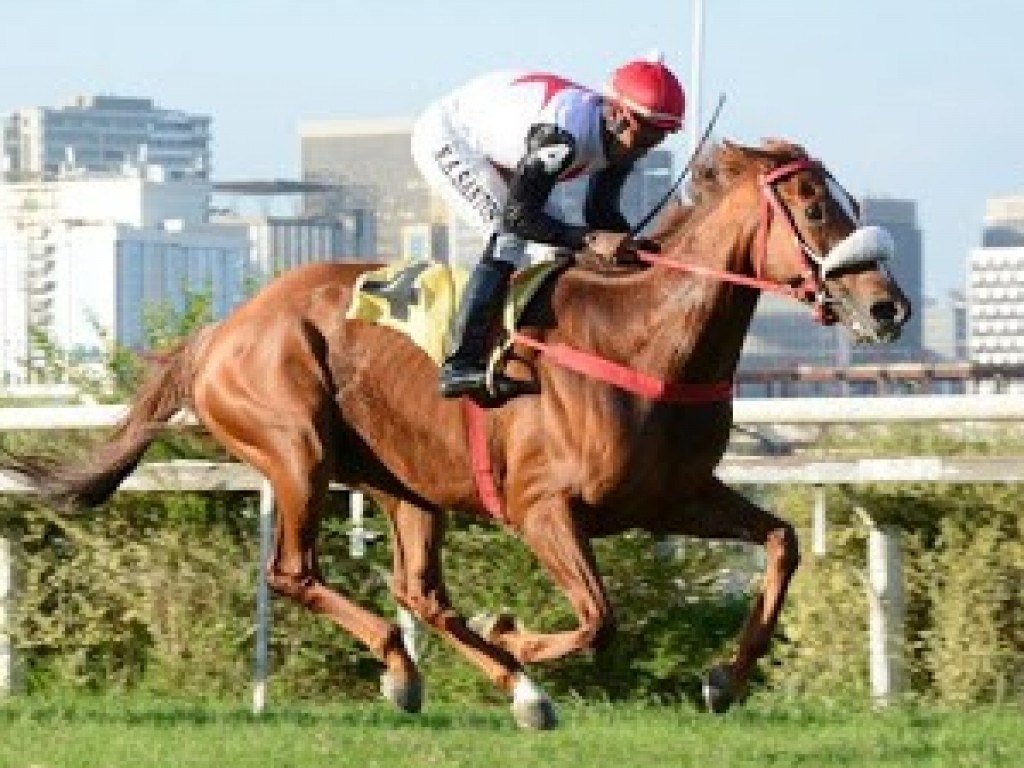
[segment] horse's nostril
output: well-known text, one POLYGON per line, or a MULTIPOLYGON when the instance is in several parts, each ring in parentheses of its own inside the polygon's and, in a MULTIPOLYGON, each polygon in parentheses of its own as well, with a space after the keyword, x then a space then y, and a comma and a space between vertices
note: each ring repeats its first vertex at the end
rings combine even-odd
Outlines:
POLYGON ((891 300, 883 300, 873 302, 870 308, 870 313, 872 318, 877 321, 883 321, 890 322, 894 321, 898 313, 898 308, 895 302, 891 300))

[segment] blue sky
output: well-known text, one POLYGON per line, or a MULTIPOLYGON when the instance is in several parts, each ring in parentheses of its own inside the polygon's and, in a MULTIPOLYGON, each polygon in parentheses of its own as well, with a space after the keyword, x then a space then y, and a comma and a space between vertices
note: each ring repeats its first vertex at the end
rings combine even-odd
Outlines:
MULTIPOLYGON (((215 177, 219 179, 298 176, 298 123, 305 119, 411 116, 434 97, 480 71, 501 67, 547 68, 597 87, 616 64, 657 46, 686 83, 689 78, 692 10, 690 0, 368 0, 0 0, 2 75, 0 79, 0 112, 21 106, 60 104, 79 92, 153 97, 160 105, 213 115, 215 177)), ((962 286, 966 252, 978 243, 985 198, 1024 192, 1024 5, 1010 0, 857 0, 705 0, 704 114, 722 91, 729 99, 716 134, 750 144, 772 135, 798 141, 819 157, 854 194, 914 198, 924 236, 926 289, 935 295, 962 286)))

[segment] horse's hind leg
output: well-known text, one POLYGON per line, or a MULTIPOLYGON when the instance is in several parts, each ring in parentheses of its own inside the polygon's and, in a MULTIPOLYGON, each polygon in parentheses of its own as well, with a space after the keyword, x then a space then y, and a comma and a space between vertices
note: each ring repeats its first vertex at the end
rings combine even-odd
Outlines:
MULTIPOLYGON (((296 455, 303 452, 302 445, 295 444, 286 464, 282 455, 276 465, 265 470, 275 492, 276 512, 275 542, 267 566, 268 584, 276 593, 290 598, 316 613, 323 615, 357 638, 384 664, 391 679, 405 682, 411 689, 419 686, 419 675, 402 642, 401 631, 397 625, 347 599, 324 584, 317 562, 316 545, 319 518, 329 485, 329 475, 325 467, 319 466, 308 474, 295 465, 296 455)), ((419 711, 420 697, 401 699, 389 696, 393 703, 408 711, 419 711)))
MULTIPOLYGON (((268 470, 268 475, 276 495, 276 525, 274 546, 267 567, 269 584, 276 593, 289 597, 316 613, 322 614, 361 641, 386 667, 386 677, 402 690, 419 691, 421 687, 418 670, 405 649, 400 629, 397 625, 343 597, 324 583, 317 564, 316 541, 319 516, 328 489, 329 479, 326 469, 321 467, 309 476, 284 467, 268 470)), ((401 696, 386 688, 383 692, 391 702, 407 712, 419 712, 422 695, 401 696)))
POLYGON ((263 473, 274 489, 276 509, 275 541, 267 567, 269 586, 277 593, 288 597, 315 612, 323 615, 360 640, 387 668, 396 679, 418 674, 404 647, 400 627, 344 598, 324 583, 316 559, 316 540, 320 516, 337 462, 335 439, 336 426, 328 406, 314 407, 318 394, 313 374, 275 387, 276 398, 255 389, 273 377, 222 377, 215 388, 204 389, 196 400, 197 413, 207 428, 228 450, 263 473))

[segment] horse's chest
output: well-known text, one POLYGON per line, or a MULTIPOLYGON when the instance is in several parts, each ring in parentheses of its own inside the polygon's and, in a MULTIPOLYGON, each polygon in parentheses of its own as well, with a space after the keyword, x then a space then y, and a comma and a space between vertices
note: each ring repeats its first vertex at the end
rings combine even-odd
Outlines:
POLYGON ((621 422, 605 430, 603 434, 590 434, 580 446, 582 485, 582 496, 590 503, 602 503, 628 494, 632 498, 652 501, 684 495, 697 486, 712 472, 723 456, 729 437, 729 414, 703 414, 695 410, 679 414, 669 413, 635 422, 621 422))

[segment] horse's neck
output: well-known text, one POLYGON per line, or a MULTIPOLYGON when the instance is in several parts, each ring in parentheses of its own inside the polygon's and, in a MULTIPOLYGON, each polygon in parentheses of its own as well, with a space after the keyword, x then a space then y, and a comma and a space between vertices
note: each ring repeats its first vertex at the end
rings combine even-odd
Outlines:
MULTIPOLYGON (((710 277, 702 277, 661 267, 651 267, 634 281, 614 283, 621 300, 603 303, 609 308, 592 343, 613 344, 616 348, 610 355, 648 373, 673 381, 707 382, 727 380, 733 377, 759 295, 753 290, 710 277)), ((721 206, 689 221, 679 236, 666 238, 664 254, 682 261, 697 263, 724 272, 749 273, 749 255, 755 226, 752 222, 736 222, 726 207, 721 206)))
MULTIPOLYGON (((669 367, 677 379, 699 381, 731 379, 735 372, 759 296, 757 291, 724 280, 683 275, 676 279, 680 285, 676 300, 667 302, 666 329, 685 328, 685 334, 677 334, 673 361, 669 367)), ((723 272, 749 274, 753 231, 751 227, 731 222, 718 225, 713 215, 683 238, 679 248, 684 252, 680 260, 696 262, 723 272)))
MULTIPOLYGON (((558 319, 559 335, 567 342, 666 381, 715 382, 732 378, 758 295, 752 291, 721 281, 655 266, 629 277, 603 278, 578 272, 571 282, 576 299, 563 304, 567 311, 558 319)), ((699 236, 684 238, 663 251, 670 257, 676 248, 685 249, 684 261, 698 261, 716 269, 734 271, 742 269, 742 238, 738 227, 734 234, 712 239, 699 236)))
MULTIPOLYGON (((667 381, 708 383, 732 379, 757 302, 757 291, 718 279, 655 266, 629 276, 610 278, 575 270, 558 282, 552 301, 556 339, 667 381)), ((732 206, 723 204, 679 218, 677 234, 665 233, 662 254, 681 261, 696 263, 724 272, 750 274, 750 252, 757 223, 756 215, 737 220, 736 211, 757 211, 756 189, 751 191, 752 200, 732 199, 732 206)))

